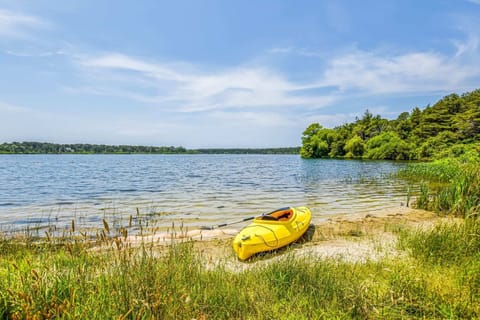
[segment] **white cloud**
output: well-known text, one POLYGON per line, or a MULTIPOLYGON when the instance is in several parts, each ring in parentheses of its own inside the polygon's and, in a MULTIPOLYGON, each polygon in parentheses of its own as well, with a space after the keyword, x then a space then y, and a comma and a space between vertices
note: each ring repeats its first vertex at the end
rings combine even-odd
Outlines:
POLYGON ((459 57, 466 54, 469 54, 473 52, 477 52, 477 50, 479 46, 479 40, 477 36, 471 35, 470 35, 466 41, 453 41, 453 43, 457 50, 456 51, 455 57, 459 57))
POLYGON ((22 57, 27 58, 31 57, 38 58, 48 57, 65 55, 67 53, 61 50, 54 51, 34 52, 21 51, 5 50, 4 53, 11 56, 18 57, 22 57))
POLYGON ((30 29, 39 28, 44 28, 48 26, 48 23, 42 19, 36 16, 19 13, 3 9, 0 9, 0 36, 17 37, 23 37, 27 35, 26 31, 30 29))
POLYGON ((354 90, 359 90, 369 94, 407 93, 441 91, 453 91, 471 87, 472 80, 480 77, 480 67, 476 64, 463 63, 462 60, 437 53, 429 52, 416 52, 399 55, 388 56, 367 52, 358 51, 334 58, 329 64, 319 84, 326 86, 335 86, 343 91, 354 90))
MULTIPOLYGON (((155 89, 157 94, 142 94, 142 90, 138 86, 134 92, 129 92, 128 96, 143 102, 157 103, 164 105, 170 103, 179 111, 189 112, 233 108, 284 107, 293 106, 322 107, 332 102, 335 98, 331 96, 315 95, 305 96, 299 92, 309 86, 307 85, 294 83, 281 74, 265 67, 240 67, 202 72, 193 66, 184 64, 176 64, 172 65, 148 62, 128 56, 116 53, 109 53, 96 58, 84 57, 80 59, 80 64, 90 72, 96 73, 111 84, 116 76, 123 77, 128 76, 134 83, 142 80, 143 84, 149 83, 150 89, 155 89), (126 71, 130 75, 125 75, 126 71)), ((128 93, 123 92, 122 97, 128 93)), ((98 87, 97 92, 102 91, 98 87)))
MULTIPOLYGON (((151 62, 118 53, 110 53, 94 57, 81 57, 80 64, 91 75, 96 74, 95 93, 116 95, 142 102, 156 104, 163 108, 181 112, 191 112, 234 109, 263 109, 300 107, 310 109, 316 109, 331 105, 348 95, 411 94, 439 92, 466 91, 474 88, 473 83, 480 78, 480 67, 471 56, 478 56, 478 38, 471 36, 466 42, 456 42, 456 54, 451 56, 434 52, 411 52, 403 54, 391 54, 354 50, 322 62, 326 67, 317 78, 313 78, 301 83, 290 80, 284 73, 264 66, 242 66, 206 71, 196 66, 178 63, 169 64, 165 63, 151 62)), ((298 51, 294 47, 272 49, 272 52, 289 52, 298 51)))
POLYGON ((336 113, 334 114, 319 114, 306 117, 302 120, 305 128, 312 123, 320 123, 323 127, 328 128, 332 128, 347 123, 352 122, 355 118, 361 116, 360 113, 336 113))
POLYGON ((480 5, 480 0, 466 0, 469 2, 480 5))
POLYGON ((181 74, 169 67, 158 64, 149 63, 126 55, 115 53, 107 54, 94 58, 85 58, 80 61, 84 66, 92 67, 110 69, 127 70, 137 72, 149 77, 174 81, 183 81, 188 80, 181 74))
POLYGON ((270 53, 277 54, 291 54, 306 57, 325 57, 325 53, 323 52, 319 52, 307 49, 307 48, 284 47, 283 47, 276 47, 278 48, 273 48, 267 51, 270 53))
POLYGON ((295 48, 293 47, 276 47, 271 49, 267 51, 271 53, 285 54, 289 54, 295 51, 295 48))
POLYGON ((255 68, 234 68, 217 73, 199 76, 184 86, 177 88, 175 95, 179 97, 193 97, 184 108, 189 111, 195 111, 215 109, 251 107, 251 108, 266 107, 289 107, 293 106, 312 107, 322 107, 332 102, 332 98, 319 95, 314 95, 306 96, 299 93, 303 86, 288 80, 286 77, 279 73, 263 67, 255 68))
POLYGON ((214 111, 209 115, 213 118, 219 121, 226 122, 230 123, 233 127, 237 123, 243 125, 241 126, 249 125, 267 127, 290 126, 292 124, 287 117, 281 114, 273 112, 236 112, 214 111))

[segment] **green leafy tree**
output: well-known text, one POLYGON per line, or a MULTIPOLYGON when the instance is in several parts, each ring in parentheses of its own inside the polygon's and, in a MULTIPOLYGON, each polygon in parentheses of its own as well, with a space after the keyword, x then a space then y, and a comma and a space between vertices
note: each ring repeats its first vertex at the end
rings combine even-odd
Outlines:
POLYGON ((333 158, 337 158, 344 157, 346 153, 345 149, 345 145, 350 136, 352 136, 353 124, 345 124, 338 127, 333 130, 333 140, 330 146, 330 151, 329 156, 333 158))
POLYGON ((437 158, 436 155, 440 155, 457 141, 455 134, 450 131, 444 131, 437 135, 438 136, 431 137, 425 140, 416 151, 416 158, 418 159, 425 160, 435 158, 437 158))
POLYGON ((304 132, 302 138, 302 147, 300 153, 302 157, 307 158, 315 158, 328 157, 330 150, 331 145, 335 139, 335 131, 331 129, 327 129, 323 127, 317 123, 314 123, 307 128, 304 132))
POLYGON ((389 123, 387 119, 382 119, 379 115, 375 116, 367 109, 361 119, 357 119, 354 126, 353 130, 353 134, 359 136, 364 142, 371 138, 388 129, 389 123))
POLYGON ((373 159, 403 160, 410 159, 410 149, 408 144, 403 140, 400 137, 397 133, 393 132, 385 132, 376 136, 368 141, 367 144, 366 158, 373 159))
POLYGON ((313 137, 315 137, 317 132, 323 127, 318 124, 319 123, 314 123, 310 125, 309 125, 303 133, 302 140, 302 146, 300 151, 300 155, 304 158, 313 158, 316 152, 316 142, 313 137))
POLYGON ((362 138, 357 135, 355 135, 346 142, 344 149, 346 153, 345 157, 348 158, 358 158, 362 157, 365 149, 365 145, 363 140, 362 139, 362 138))
POLYGON ((479 139, 480 131, 480 89, 474 91, 467 95, 462 95, 462 101, 464 101, 462 110, 463 112, 456 114, 453 118, 452 130, 456 132, 459 140, 463 140, 468 142, 472 142, 479 139))
POLYGON ((391 125, 394 131, 398 134, 401 139, 407 139, 411 134, 413 127, 413 122, 412 122, 410 114, 407 112, 403 112, 398 116, 396 120, 393 120, 391 125))

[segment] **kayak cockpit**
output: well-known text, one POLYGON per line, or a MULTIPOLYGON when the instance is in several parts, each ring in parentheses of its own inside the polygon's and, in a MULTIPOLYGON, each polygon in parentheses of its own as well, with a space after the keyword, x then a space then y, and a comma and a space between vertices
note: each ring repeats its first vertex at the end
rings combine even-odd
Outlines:
POLYGON ((281 221, 287 221, 291 220, 294 214, 293 215, 293 210, 290 208, 283 208, 285 209, 280 209, 276 211, 270 213, 256 218, 258 220, 281 221))

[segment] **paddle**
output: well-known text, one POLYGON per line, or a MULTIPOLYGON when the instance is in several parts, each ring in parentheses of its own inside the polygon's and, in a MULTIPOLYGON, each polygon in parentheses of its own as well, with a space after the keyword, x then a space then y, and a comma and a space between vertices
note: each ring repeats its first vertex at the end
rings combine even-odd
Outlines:
MULTIPOLYGON (((255 219, 258 216, 254 216, 252 217, 244 218, 244 219, 237 221, 229 223, 225 223, 217 225, 211 226, 202 226, 201 225, 200 230, 211 230, 222 227, 239 223, 255 219)), ((266 214, 261 215, 263 216, 267 216, 275 212, 283 210, 289 209, 289 207, 285 207, 285 208, 278 209, 266 214)))
POLYGON ((202 226, 201 225, 200 230, 211 230, 222 227, 239 223, 251 220, 252 220, 257 216, 253 216, 253 217, 244 218, 244 219, 237 221, 229 223, 225 223, 217 225, 211 226, 202 226))

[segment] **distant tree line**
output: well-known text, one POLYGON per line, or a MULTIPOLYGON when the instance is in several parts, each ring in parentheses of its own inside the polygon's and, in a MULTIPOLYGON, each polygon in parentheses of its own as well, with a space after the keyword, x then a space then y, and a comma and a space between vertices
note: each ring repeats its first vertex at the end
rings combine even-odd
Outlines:
POLYGON ((183 147, 165 146, 158 147, 152 146, 109 145, 97 144, 58 144, 42 142, 13 142, 0 144, 0 154, 91 154, 298 154, 301 147, 283 148, 244 149, 193 149, 189 150, 183 147))
POLYGON ((164 146, 160 147, 148 146, 112 145, 94 144, 58 144, 42 142, 15 142, 0 144, 0 153, 21 154, 62 154, 66 153, 89 154, 118 154, 145 153, 174 154, 172 153, 187 153, 186 149, 182 147, 164 146))
POLYGON ((192 150, 197 153, 204 154, 299 154, 300 150, 300 147, 286 147, 282 148, 252 148, 224 149, 220 148, 208 149, 198 149, 192 150))
POLYGON ((455 157, 470 153, 478 156, 480 149, 480 89, 460 95, 452 94, 443 98, 432 106, 428 106, 421 111, 417 106, 410 112, 403 112, 394 120, 388 120, 367 111, 353 123, 348 123, 331 129, 325 128, 317 123, 310 124, 303 133, 300 153, 303 158, 353 158, 376 159, 405 160, 426 160, 447 157, 455 157))

